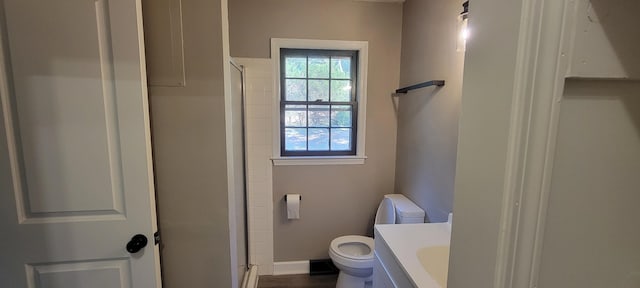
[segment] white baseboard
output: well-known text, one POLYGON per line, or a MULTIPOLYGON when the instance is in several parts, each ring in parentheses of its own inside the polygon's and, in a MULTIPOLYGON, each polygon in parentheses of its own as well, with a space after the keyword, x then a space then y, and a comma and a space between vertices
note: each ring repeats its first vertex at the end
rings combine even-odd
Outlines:
POLYGON ((308 274, 310 270, 310 265, 308 259, 303 261, 294 261, 278 262, 274 262, 273 269, 273 275, 283 275, 304 274, 308 274))

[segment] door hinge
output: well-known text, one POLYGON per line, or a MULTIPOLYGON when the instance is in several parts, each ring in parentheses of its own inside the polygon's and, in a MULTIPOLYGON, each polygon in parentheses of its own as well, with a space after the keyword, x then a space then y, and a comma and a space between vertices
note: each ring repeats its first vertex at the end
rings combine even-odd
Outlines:
POLYGON ((156 231, 154 234, 154 245, 158 245, 160 242, 160 235, 159 231, 156 231))

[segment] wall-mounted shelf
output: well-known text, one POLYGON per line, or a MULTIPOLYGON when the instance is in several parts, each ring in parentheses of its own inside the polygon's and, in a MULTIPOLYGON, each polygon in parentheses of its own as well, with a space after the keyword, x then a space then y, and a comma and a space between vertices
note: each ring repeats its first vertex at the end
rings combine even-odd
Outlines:
POLYGON ((396 90, 394 94, 405 94, 409 91, 421 88, 432 86, 436 86, 440 87, 445 85, 445 81, 443 80, 432 80, 430 81, 429 81, 417 84, 402 88, 396 90))

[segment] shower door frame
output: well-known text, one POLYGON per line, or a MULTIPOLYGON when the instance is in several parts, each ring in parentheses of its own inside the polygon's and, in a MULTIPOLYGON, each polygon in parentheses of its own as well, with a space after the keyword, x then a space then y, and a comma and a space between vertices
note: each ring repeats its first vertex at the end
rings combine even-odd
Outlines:
MULTIPOLYGON (((244 232, 244 245, 245 255, 244 259, 237 259, 237 261, 244 261, 245 267, 245 271, 238 271, 238 275, 242 275, 249 269, 250 263, 250 258, 249 231, 248 227, 249 221, 248 201, 247 178, 247 169, 248 165, 247 160, 247 146, 246 111, 246 81, 245 68, 232 59, 229 59, 230 66, 229 70, 231 74, 234 69, 240 72, 241 84, 241 89, 240 93, 241 101, 241 115, 240 115, 242 131, 242 161, 243 165, 242 174, 242 179, 243 203, 242 207, 243 211, 244 219, 242 228, 244 232)), ((230 99, 231 110, 233 110, 232 104, 232 99, 230 99)), ((228 137, 233 137, 233 133, 227 135, 228 137)), ((239 223, 236 223, 236 231, 237 231, 239 223)), ((241 239, 235 239, 236 242, 241 239)), ((232 95, 234 98, 236 95, 232 95)), ((227 111, 228 113, 233 111, 227 111)))

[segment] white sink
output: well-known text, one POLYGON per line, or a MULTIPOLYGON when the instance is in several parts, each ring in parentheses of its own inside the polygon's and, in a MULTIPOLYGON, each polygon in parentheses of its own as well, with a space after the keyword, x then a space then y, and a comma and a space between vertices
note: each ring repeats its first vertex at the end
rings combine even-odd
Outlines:
POLYGON ((374 272, 374 287, 393 287, 404 288, 412 286, 422 288, 435 288, 446 287, 447 283, 450 235, 450 225, 446 223, 425 223, 421 224, 408 224, 376 225, 375 251, 377 260, 382 268, 374 272), (388 280, 386 286, 375 281, 385 275, 375 275, 375 273, 385 273, 388 280))
POLYGON ((416 253, 419 261, 426 272, 442 287, 447 287, 448 266, 449 260, 449 255, 450 247, 447 245, 437 245, 435 246, 429 246, 421 248, 416 253))

